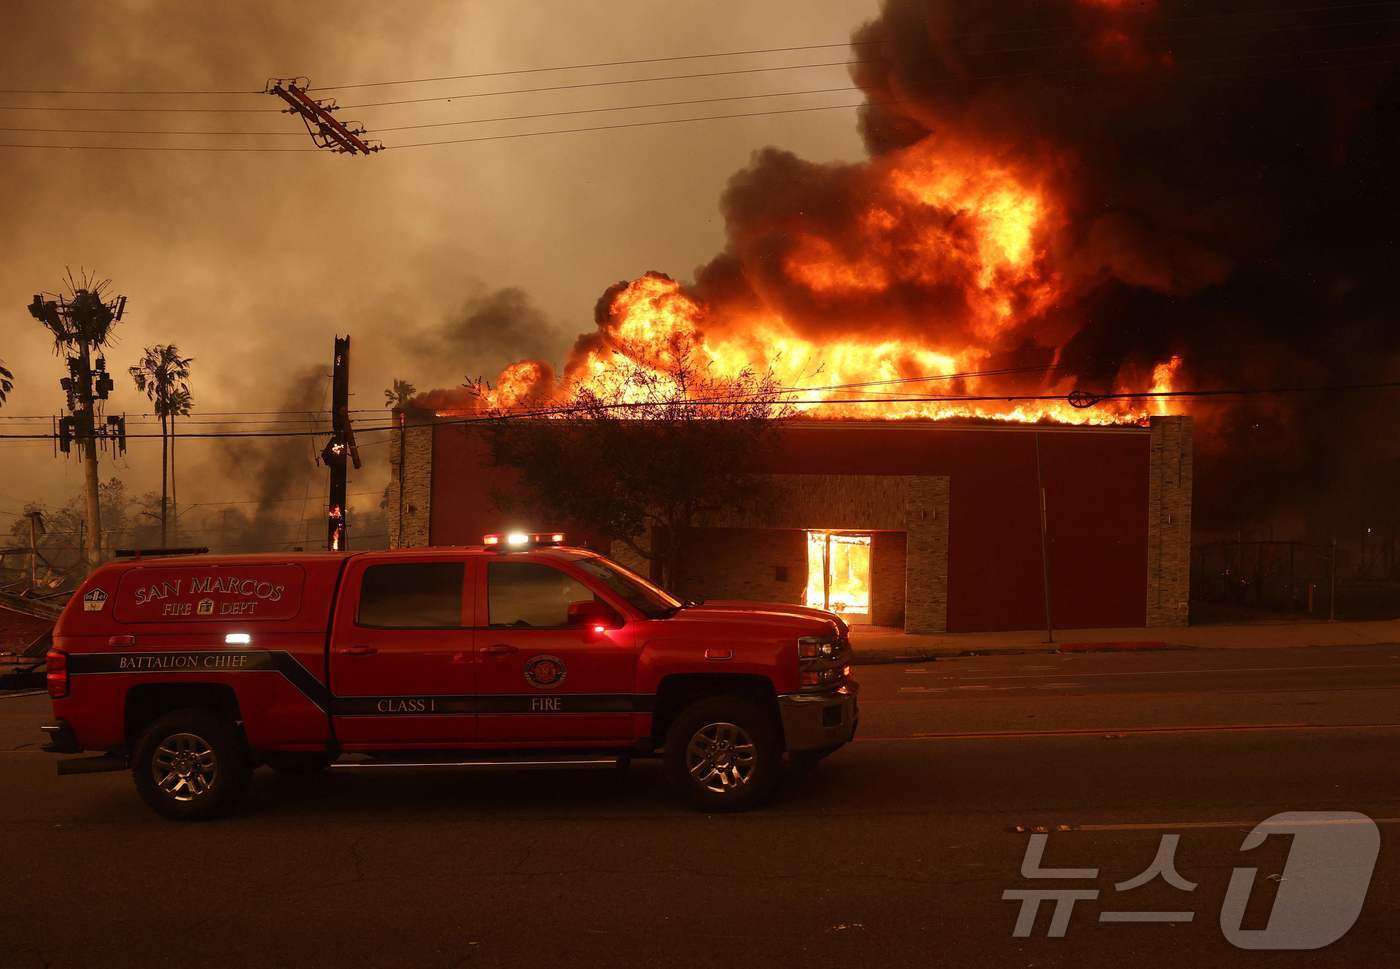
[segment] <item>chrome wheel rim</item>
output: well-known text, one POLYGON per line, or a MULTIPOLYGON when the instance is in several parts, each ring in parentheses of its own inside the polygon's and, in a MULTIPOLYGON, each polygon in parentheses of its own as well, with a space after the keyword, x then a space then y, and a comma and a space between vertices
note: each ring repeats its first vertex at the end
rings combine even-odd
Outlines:
POLYGON ((213 786, 217 776, 217 761, 211 746, 202 737, 189 733, 178 733, 166 737, 159 745, 152 759, 152 774, 158 789, 176 801, 188 802, 204 796, 213 786))
POLYGON ((692 779, 704 790, 722 794, 732 793, 742 788, 751 780, 757 760, 754 742, 746 731, 738 725, 727 722, 716 722, 703 725, 692 735, 686 749, 686 767, 692 779))

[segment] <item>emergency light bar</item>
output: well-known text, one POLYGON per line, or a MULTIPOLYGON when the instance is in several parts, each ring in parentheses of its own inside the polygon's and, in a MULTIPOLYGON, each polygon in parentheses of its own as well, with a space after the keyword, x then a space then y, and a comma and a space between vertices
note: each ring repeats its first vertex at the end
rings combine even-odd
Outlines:
POLYGON ((518 549, 540 546, 555 546, 563 544, 566 536, 561 532, 540 533, 510 532, 505 534, 498 533, 486 534, 483 539, 483 544, 488 547, 518 549))

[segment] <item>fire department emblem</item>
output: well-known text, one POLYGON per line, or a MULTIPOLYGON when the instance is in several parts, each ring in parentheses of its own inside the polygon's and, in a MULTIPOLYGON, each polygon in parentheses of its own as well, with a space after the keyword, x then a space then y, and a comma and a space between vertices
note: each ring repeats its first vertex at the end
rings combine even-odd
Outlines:
POLYGON ((88 591, 83 597, 83 609, 87 612, 95 612, 100 611, 104 608, 108 598, 108 594, 102 588, 95 588, 88 591))
POLYGON ((214 615, 215 601, 210 598, 205 598, 198 601, 197 606, 197 614, 203 616, 214 615))
POLYGON ((565 664, 559 657, 551 655, 542 655, 533 657, 526 661, 524 668, 524 677, 530 685, 545 689, 557 687, 564 681, 567 671, 565 664))

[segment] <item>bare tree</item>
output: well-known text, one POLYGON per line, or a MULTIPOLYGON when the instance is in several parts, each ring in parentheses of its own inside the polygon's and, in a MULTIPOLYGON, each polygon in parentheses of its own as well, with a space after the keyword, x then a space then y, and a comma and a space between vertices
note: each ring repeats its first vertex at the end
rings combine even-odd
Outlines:
POLYGON ((603 533, 649 561, 664 583, 676 582, 682 533, 709 513, 751 505, 764 497, 763 480, 754 474, 775 423, 790 412, 772 372, 718 376, 697 362, 691 347, 673 346, 659 358, 618 353, 611 368, 563 397, 531 412, 495 411, 487 432, 495 462, 519 470, 525 494, 498 499, 534 514, 542 527, 560 520, 603 533))
POLYGON ((173 468, 171 457, 173 423, 177 413, 189 414, 190 392, 188 384, 189 370, 192 358, 180 358, 177 346, 170 344, 147 347, 139 363, 128 369, 137 390, 146 394, 161 422, 162 445, 161 494, 161 546, 168 545, 168 530, 169 482, 173 468))

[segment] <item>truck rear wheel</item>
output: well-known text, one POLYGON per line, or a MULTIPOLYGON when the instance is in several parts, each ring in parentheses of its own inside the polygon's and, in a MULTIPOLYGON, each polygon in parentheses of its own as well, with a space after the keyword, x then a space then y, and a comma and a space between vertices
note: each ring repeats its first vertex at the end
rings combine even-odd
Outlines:
POLYGON ((235 728, 216 714, 205 709, 189 708, 164 714, 146 728, 135 744, 132 762, 133 777, 140 797, 157 813, 174 820, 204 820, 226 813, 233 808, 248 786, 251 772, 247 751, 235 728))
POLYGON ((668 728, 665 746, 665 763, 668 776, 675 789, 698 808, 712 811, 738 811, 757 806, 770 796, 780 777, 782 752, 773 718, 760 704, 737 697, 713 697, 700 700, 682 710, 668 728))

